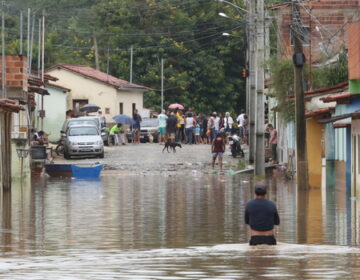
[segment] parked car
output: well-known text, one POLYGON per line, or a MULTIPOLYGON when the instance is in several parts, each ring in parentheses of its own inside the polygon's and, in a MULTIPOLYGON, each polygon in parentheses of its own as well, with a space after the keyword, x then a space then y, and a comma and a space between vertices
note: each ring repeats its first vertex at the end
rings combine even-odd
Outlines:
MULTIPOLYGON (((108 131, 106 128, 106 124, 102 122, 101 118, 97 116, 84 116, 76 118, 66 119, 62 127, 61 134, 63 136, 67 132, 68 128, 72 126, 85 125, 92 125, 96 126, 99 131, 101 131, 101 136, 105 145, 108 145, 108 131)), ((62 136, 62 138, 63 141, 63 137, 62 136)))
MULTIPOLYGON (((141 123, 140 138, 140 142, 144 143, 151 142, 158 143, 159 131, 159 123, 158 119, 154 118, 151 118, 147 119, 143 119, 141 123)), ((130 129, 127 134, 127 136, 128 142, 132 142, 132 132, 130 129)))
POLYGON ((91 125, 80 125, 76 126, 70 126, 67 130, 64 141, 64 158, 68 159, 72 156, 87 155, 91 155, 98 156, 103 159, 104 155, 104 144, 99 130, 95 126, 91 125))

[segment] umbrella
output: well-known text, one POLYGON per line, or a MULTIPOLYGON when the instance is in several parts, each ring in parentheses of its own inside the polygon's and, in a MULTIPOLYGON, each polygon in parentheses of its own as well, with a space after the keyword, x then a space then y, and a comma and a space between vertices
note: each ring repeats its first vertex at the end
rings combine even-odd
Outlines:
POLYGON ((87 113, 93 112, 97 112, 100 108, 100 107, 94 104, 87 104, 83 106, 80 109, 80 111, 85 112, 89 112, 87 113))
POLYGON ((177 109, 175 108, 183 110, 184 108, 184 106, 180 104, 176 103, 172 104, 167 107, 170 109, 177 109))
POLYGON ((135 122, 132 118, 126 115, 120 114, 115 116, 114 115, 113 120, 117 123, 128 125, 133 125, 135 122))

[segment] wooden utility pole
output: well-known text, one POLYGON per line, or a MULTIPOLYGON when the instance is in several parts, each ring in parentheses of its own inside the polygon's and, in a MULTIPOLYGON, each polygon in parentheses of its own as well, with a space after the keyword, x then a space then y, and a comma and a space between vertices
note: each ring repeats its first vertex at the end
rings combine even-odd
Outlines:
POLYGON ((255 175, 260 176, 265 175, 265 156, 264 133, 264 62, 265 64, 264 56, 265 54, 264 35, 264 0, 257 0, 257 4, 256 11, 257 9, 256 28, 256 34, 257 38, 256 49, 256 67, 257 71, 256 78, 256 107, 255 130, 256 134, 255 153, 255 175))
POLYGON ((308 171, 307 154, 306 131, 305 106, 303 82, 303 67, 305 60, 302 47, 302 43, 299 36, 302 27, 300 17, 300 10, 297 1, 292 1, 292 27, 294 42, 294 55, 293 59, 294 63, 294 78, 295 100, 295 105, 296 137, 296 155, 297 185, 299 189, 308 189, 308 171))
POLYGON ((256 63, 255 55, 256 53, 256 45, 255 36, 256 32, 255 27, 255 1, 248 1, 248 8, 249 12, 248 14, 249 18, 249 22, 248 26, 249 30, 248 35, 248 49, 249 63, 248 92, 249 90, 248 97, 248 104, 249 102, 248 111, 250 123, 249 136, 249 162, 254 164, 255 144, 255 127, 256 97, 256 63))

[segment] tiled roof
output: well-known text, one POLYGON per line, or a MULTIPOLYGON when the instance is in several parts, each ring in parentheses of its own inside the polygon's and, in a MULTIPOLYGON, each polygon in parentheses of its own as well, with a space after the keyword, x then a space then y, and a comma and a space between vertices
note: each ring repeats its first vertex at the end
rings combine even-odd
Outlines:
POLYGON ((47 86, 52 87, 53 87, 63 90, 65 92, 69 92, 72 90, 55 84, 53 83, 48 82, 47 84, 47 86))
POLYGON ((333 109, 334 111, 334 107, 329 107, 327 108, 322 108, 309 111, 308 111, 305 113, 305 117, 308 118, 321 115, 328 113, 330 113, 333 109))
POLYGON ((360 96, 360 94, 353 94, 347 93, 343 93, 341 94, 337 94, 321 98, 321 100, 325 103, 338 101, 342 101, 349 100, 349 101, 353 98, 359 98, 360 96))
POLYGON ((305 95, 310 95, 322 93, 332 93, 334 91, 339 91, 343 90, 343 88, 348 86, 348 81, 341 83, 336 85, 323 88, 313 90, 305 92, 305 95))
POLYGON ((66 69, 71 71, 82 75, 99 81, 110 85, 115 87, 119 89, 136 89, 145 90, 147 91, 152 89, 148 87, 131 83, 127 81, 119 79, 113 76, 109 75, 108 74, 87 66, 80 66, 64 64, 59 64, 48 69, 50 69, 61 68, 66 69))
POLYGON ((22 106, 18 105, 16 105, 14 100, 3 98, 1 98, 0 101, 0 108, 6 111, 15 112, 19 112, 20 110, 24 110, 24 108, 22 106))

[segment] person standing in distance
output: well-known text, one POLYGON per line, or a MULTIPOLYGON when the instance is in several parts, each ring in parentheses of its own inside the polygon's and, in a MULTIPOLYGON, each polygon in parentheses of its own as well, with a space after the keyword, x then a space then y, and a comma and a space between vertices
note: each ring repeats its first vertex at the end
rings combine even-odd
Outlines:
POLYGON ((275 203, 265 198, 267 191, 266 189, 267 187, 266 183, 260 182, 255 185, 255 192, 256 198, 248 202, 245 209, 245 223, 249 225, 251 230, 251 238, 248 244, 252 246, 257 245, 276 245, 276 241, 273 230, 274 225, 280 225, 280 220, 277 209, 275 203))

